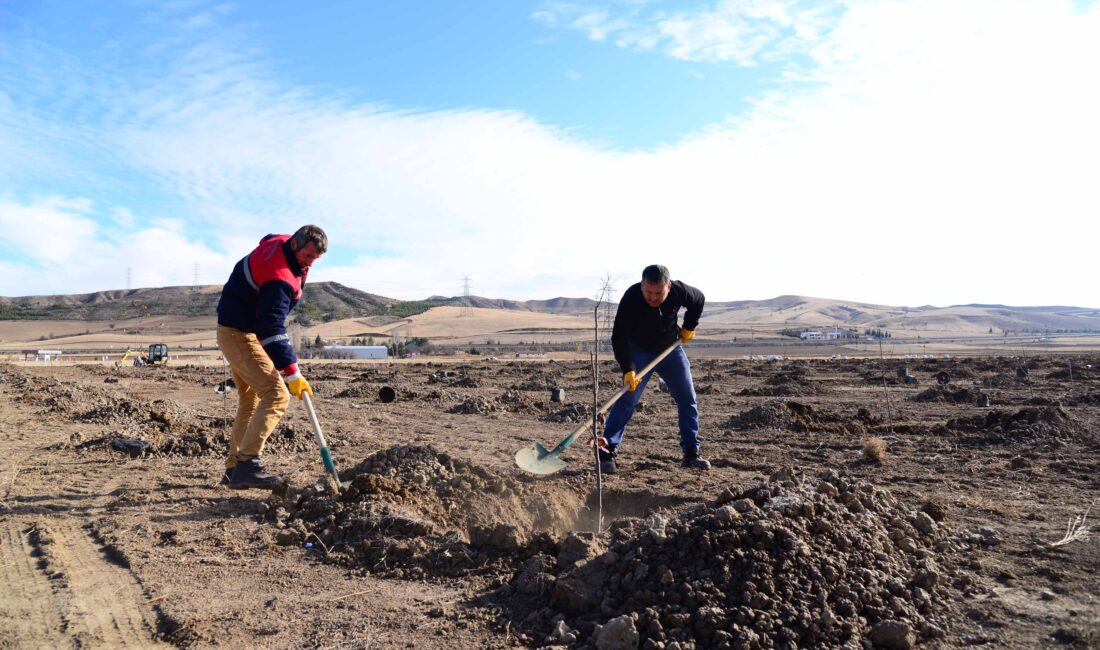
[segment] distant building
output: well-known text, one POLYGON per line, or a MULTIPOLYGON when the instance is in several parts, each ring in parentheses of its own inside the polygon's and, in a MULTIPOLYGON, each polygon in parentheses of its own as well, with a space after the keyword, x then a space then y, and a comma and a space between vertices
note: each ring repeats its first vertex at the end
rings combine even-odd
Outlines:
POLYGON ((24 361, 49 361, 58 360, 63 355, 63 351, 59 350, 49 350, 42 349, 38 350, 23 350, 22 352, 24 361))
POLYGON ((348 359, 384 359, 388 358, 388 351, 386 346, 370 345, 327 345, 323 347, 321 355, 325 358, 348 359))
POLYGON ((800 333, 800 338, 804 340, 825 340, 825 336, 822 332, 818 331, 804 331, 800 333))

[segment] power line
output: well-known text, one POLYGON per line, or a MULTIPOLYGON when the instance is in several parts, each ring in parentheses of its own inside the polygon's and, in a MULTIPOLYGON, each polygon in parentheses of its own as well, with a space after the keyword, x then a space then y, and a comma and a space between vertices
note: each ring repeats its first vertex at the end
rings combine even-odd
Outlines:
POLYGON ((126 290, 130 291, 132 280, 132 271, 131 267, 127 267, 126 274, 126 290))

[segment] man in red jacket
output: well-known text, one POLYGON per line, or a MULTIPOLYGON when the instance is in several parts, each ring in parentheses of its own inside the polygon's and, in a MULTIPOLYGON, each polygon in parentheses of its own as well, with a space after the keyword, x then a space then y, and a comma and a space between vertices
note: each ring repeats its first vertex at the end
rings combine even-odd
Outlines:
POLYGON ((274 488, 284 484, 280 476, 266 472, 260 462, 264 444, 286 411, 291 393, 302 400, 302 393, 314 394, 298 368, 295 354, 286 330, 286 318, 300 300, 309 267, 327 251, 327 236, 321 228, 307 224, 292 235, 266 235, 256 249, 237 263, 223 289, 218 305, 217 342, 230 368, 239 393, 239 403, 221 483, 233 489, 274 488))

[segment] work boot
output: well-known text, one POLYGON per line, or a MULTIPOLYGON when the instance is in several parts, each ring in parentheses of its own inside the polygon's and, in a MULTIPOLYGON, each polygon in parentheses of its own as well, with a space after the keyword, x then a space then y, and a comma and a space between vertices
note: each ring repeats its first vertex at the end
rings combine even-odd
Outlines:
POLYGON ((233 471, 234 468, 226 468, 218 484, 220 486, 227 486, 230 484, 233 471))
POLYGON ((690 452, 685 452, 681 463, 681 467, 685 468, 701 470, 709 470, 711 466, 710 462, 698 456, 698 449, 690 452))
POLYGON ((599 456, 600 473, 604 474, 617 474, 617 467, 614 458, 617 454, 617 448, 609 446, 605 449, 601 447, 598 452, 599 456))
POLYGON ((276 488, 284 484, 282 477, 274 474, 267 473, 261 464, 259 458, 246 461, 239 461, 232 470, 229 485, 229 489, 246 489, 250 488, 271 489, 276 488))

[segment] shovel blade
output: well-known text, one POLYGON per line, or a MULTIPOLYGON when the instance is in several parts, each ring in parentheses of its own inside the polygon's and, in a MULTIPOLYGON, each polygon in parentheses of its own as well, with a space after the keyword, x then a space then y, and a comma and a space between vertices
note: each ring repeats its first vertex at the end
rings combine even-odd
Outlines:
POLYGON ((515 456, 516 465, 522 470, 539 475, 547 475, 559 471, 568 465, 560 459, 558 455, 546 449, 537 441, 518 451, 515 456))

